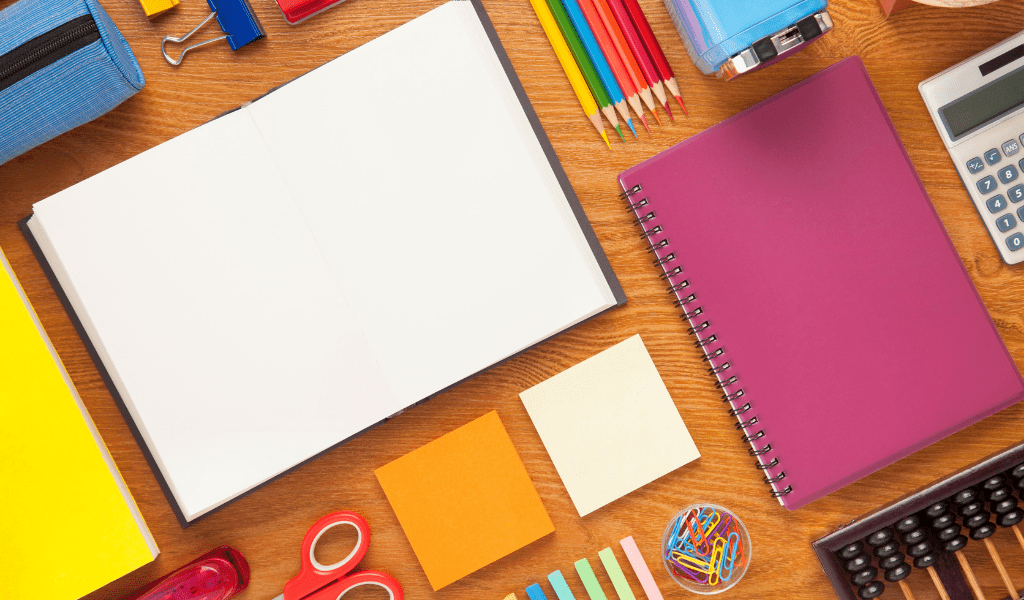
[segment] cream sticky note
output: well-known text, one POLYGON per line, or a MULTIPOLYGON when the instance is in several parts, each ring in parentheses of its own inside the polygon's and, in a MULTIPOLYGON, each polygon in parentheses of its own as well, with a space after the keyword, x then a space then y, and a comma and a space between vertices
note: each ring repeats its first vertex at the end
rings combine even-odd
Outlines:
POLYGON ((431 585, 435 591, 493 562, 554 531, 554 527, 497 413, 493 411, 376 470, 376 475, 431 585))
POLYGON ((699 453, 681 417, 639 335, 636 335, 521 393, 522 400, 579 514, 584 516, 698 458, 699 453))

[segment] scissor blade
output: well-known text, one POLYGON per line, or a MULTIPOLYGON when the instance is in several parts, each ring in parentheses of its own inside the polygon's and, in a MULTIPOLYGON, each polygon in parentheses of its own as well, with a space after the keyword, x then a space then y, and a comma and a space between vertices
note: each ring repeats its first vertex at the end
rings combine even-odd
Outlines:
POLYGON ((282 594, 272 599, 273 600, 284 600, 284 595, 282 592, 282 594))

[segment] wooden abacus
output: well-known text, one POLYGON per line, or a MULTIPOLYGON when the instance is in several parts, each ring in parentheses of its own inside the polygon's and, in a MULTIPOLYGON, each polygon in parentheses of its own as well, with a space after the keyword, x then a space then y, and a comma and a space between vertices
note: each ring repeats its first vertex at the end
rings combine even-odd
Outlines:
MULTIPOLYGON (((926 571, 941 600, 1020 600, 1022 596, 991 539, 998 529, 1011 529, 1024 554, 1024 534, 1018 526, 1024 518, 1024 508, 1018 506, 1024 499, 1024 446, 1022 442, 861 517, 850 524, 812 543, 813 548, 841 600, 866 600, 882 597, 894 599, 917 600, 907 581, 915 570, 926 571), (996 568, 1004 591, 998 595, 986 595, 963 551, 972 539, 985 546, 989 558, 996 568)), ((1014 574, 1024 584, 1024 569, 1014 574)))

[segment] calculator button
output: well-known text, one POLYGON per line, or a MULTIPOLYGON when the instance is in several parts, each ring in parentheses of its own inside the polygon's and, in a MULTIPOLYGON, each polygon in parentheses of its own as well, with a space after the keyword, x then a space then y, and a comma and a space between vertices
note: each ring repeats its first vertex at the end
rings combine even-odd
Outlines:
POLYGON ((1005 232, 1013 228, 1018 224, 1012 213, 1008 213, 996 220, 996 224, 1000 232, 1005 232))
POLYGON ((993 165, 997 163, 1001 160, 1001 155, 998 149, 993 148, 985 152, 984 156, 985 160, 989 165, 993 165))
POLYGON ((1012 203, 1017 203, 1024 200, 1024 185, 1019 184, 1010 188, 1007 192, 1007 196, 1012 203))
POLYGON ((1018 176, 1017 168, 1011 164, 1000 169, 997 174, 1001 183, 1007 184, 1015 180, 1018 176))
MULTIPOLYGON (((987 209, 993 214, 999 213, 1007 207, 1007 202, 1001 193, 996 195, 986 201, 987 209)), ((1018 187, 1024 187, 1023 185, 1018 187)))
MULTIPOLYGON (((969 160, 966 164, 970 174, 975 174, 979 172, 984 169, 984 164, 980 157, 976 157, 969 160)), ((1024 136, 1021 137, 1024 138, 1024 136)))
POLYGON ((1024 234, 1020 233, 1016 233, 1006 238, 1005 242, 1008 248, 1012 251, 1020 250, 1024 245, 1024 234))
POLYGON ((1016 140, 1008 140, 1002 144, 1001 148, 1004 155, 1008 157, 1014 155, 1020 150, 1020 146, 1016 140))
POLYGON ((1018 208, 1017 213, 1018 217, 1020 221, 1024 221, 1024 207, 1023 207, 1019 209, 1018 208))
POLYGON ((977 187, 980 192, 984 194, 990 193, 996 189, 997 185, 995 179, 991 176, 987 176, 977 182, 977 187))

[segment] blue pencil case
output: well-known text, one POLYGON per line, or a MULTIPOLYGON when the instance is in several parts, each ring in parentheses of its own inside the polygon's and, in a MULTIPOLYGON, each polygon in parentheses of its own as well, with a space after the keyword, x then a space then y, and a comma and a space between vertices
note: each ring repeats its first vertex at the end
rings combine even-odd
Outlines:
POLYGON ((128 44, 104 10, 95 0, 21 0, 0 12, 0 164, 5 162, 46 141, 104 114, 144 87, 145 81, 140 67, 128 44))

